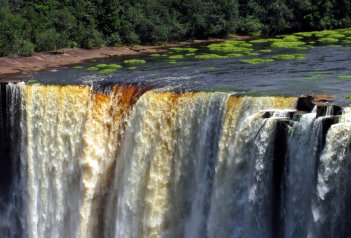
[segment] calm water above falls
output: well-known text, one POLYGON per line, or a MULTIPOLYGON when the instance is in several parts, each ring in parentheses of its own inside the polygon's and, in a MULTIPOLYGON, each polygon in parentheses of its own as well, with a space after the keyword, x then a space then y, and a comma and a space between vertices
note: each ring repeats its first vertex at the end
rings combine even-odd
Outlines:
MULTIPOLYGON (((190 56, 180 59, 174 64, 170 64, 167 57, 151 57, 145 56, 141 58, 147 60, 146 64, 138 65, 133 71, 125 67, 112 74, 103 74, 96 72, 90 72, 85 69, 76 69, 72 66, 51 71, 38 72, 31 75, 23 76, 26 80, 34 79, 39 82, 51 84, 62 84, 121 83, 138 83, 158 88, 166 88, 170 90, 191 90, 230 91, 258 95, 296 95, 316 93, 329 94, 343 97, 351 94, 351 78, 338 78, 343 75, 351 75, 351 44, 340 46, 318 46, 308 50, 274 49, 272 53, 265 53, 257 51, 260 58, 268 58, 275 55, 296 53, 307 55, 305 60, 277 60, 273 62, 255 65, 246 64, 239 61, 248 57, 221 59, 200 60, 190 56)), ((109 60, 87 63, 84 68, 101 63, 113 63, 122 64, 123 59, 117 58, 109 60)), ((205 47, 200 47, 200 53, 210 53, 205 47)))
MULTIPOLYGON (((262 238, 279 237, 348 237, 351 232, 351 176, 351 109, 334 107, 296 108, 297 95, 313 92, 335 94, 341 97, 349 94, 351 79, 343 79, 337 76, 350 74, 350 53, 346 47, 317 47, 307 51, 307 59, 300 61, 280 61, 258 65, 240 64, 239 59, 197 60, 188 57, 173 64, 150 57, 145 57, 149 62, 132 70, 121 69, 112 74, 101 74, 68 67, 54 72, 40 72, 26 78, 44 83, 30 85, 25 83, 0 85, 0 237, 47 238, 94 238, 185 237, 189 238, 236 237, 262 238), (262 94, 254 97, 249 94, 262 94)), ((106 62, 120 63, 120 59, 112 59, 106 62)), ((93 62, 84 67, 98 64, 93 62)))

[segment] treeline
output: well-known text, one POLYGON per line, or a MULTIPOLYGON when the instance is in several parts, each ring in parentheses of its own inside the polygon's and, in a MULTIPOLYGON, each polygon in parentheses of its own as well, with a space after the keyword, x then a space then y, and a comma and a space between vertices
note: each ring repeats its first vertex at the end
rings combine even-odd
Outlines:
POLYGON ((11 55, 29 56, 35 51, 53 51, 66 47, 77 47, 90 48, 104 45, 111 46, 121 44, 156 44, 161 42, 194 38, 225 37, 231 33, 244 33, 270 35, 290 31, 300 30, 323 29, 345 26, 351 23, 351 0, 208 0, 204 1, 198 0, 57 0, 0 0, 0 56, 11 55))

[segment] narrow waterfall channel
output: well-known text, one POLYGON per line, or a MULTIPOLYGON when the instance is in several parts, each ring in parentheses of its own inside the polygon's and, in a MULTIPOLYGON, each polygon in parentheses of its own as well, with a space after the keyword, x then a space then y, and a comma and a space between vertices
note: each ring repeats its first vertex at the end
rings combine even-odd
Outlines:
POLYGON ((168 92, 157 90, 147 90, 137 86, 67 86, 12 84, 0 85, 0 237, 9 238, 90 238, 100 237, 111 238, 166 237, 210 238, 237 237, 348 237, 351 233, 351 175, 351 108, 332 110, 332 106, 317 106, 312 110, 302 112, 296 108, 298 97, 261 97, 241 96, 220 92, 168 92))

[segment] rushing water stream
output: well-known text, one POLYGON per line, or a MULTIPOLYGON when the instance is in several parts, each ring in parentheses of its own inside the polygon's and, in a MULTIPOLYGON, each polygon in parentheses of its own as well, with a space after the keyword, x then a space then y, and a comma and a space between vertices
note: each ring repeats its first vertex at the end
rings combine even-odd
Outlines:
POLYGON ((351 206, 350 152, 351 128, 350 117, 347 109, 342 116, 326 115, 317 115, 317 110, 300 115, 295 111, 296 97, 260 97, 236 96, 229 93, 211 92, 189 92, 181 93, 152 90, 146 91, 135 86, 111 86, 95 89, 90 86, 54 86, 15 84, 1 85, 1 176, 0 232, 3 237, 241 237, 346 237, 351 231, 348 216, 351 206))
MULTIPOLYGON (((264 238, 275 237, 349 237, 351 233, 351 108, 320 105, 313 107, 308 98, 298 98, 299 94, 316 93, 327 93, 342 97, 350 94, 351 80, 340 76, 350 73, 350 52, 346 46, 338 47, 322 46, 307 50, 305 61, 278 61, 274 64, 256 65, 243 64, 237 59, 223 59, 200 61, 193 58, 185 58, 172 65, 144 55, 148 65, 121 69, 117 73, 103 74, 82 70, 97 63, 89 62, 80 67, 70 67, 21 76, 19 80, 28 82, 0 84, 0 238, 94 238, 185 237, 189 238, 260 237, 264 238)), ((102 63, 121 63, 122 59, 108 59, 102 63)), ((272 54, 286 53, 283 49, 272 54)), ((342 100, 344 106, 349 101, 342 100)))

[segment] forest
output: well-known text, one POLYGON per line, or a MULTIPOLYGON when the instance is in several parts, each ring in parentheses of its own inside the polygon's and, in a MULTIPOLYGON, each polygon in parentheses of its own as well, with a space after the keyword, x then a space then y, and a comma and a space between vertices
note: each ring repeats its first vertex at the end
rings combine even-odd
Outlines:
POLYGON ((104 46, 112 46, 128 44, 159 44, 163 42, 191 39, 205 39, 209 37, 226 37, 232 33, 268 36, 288 32, 327 29, 349 26, 351 22, 351 0, 208 0, 204 1, 198 0, 49 0, 0 0, 0 56, 14 55, 19 56, 31 56, 34 52, 47 51, 55 51, 62 48, 71 47, 90 48, 104 46))

